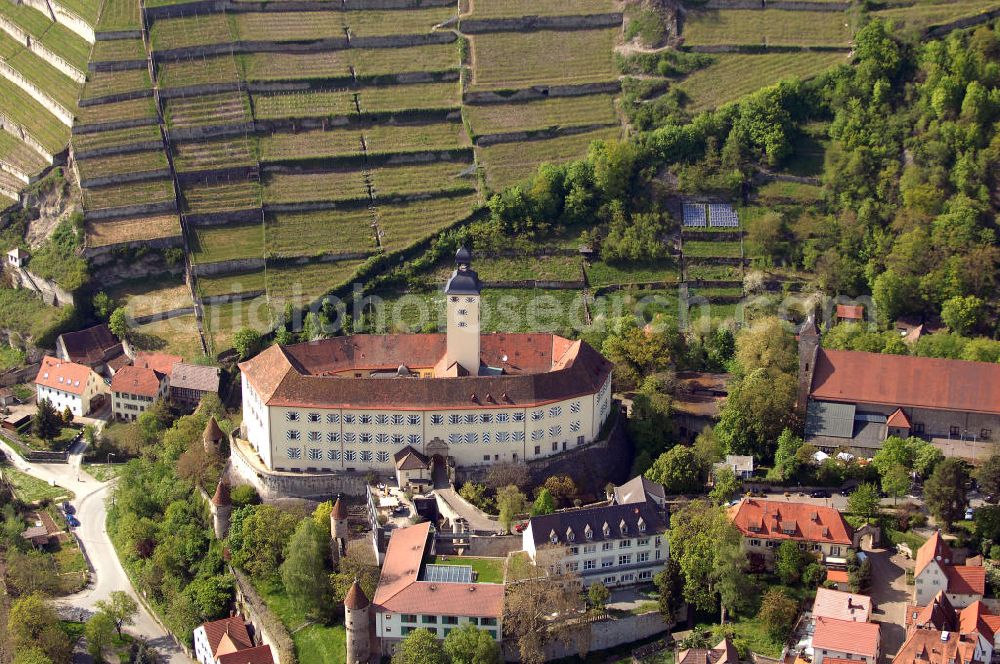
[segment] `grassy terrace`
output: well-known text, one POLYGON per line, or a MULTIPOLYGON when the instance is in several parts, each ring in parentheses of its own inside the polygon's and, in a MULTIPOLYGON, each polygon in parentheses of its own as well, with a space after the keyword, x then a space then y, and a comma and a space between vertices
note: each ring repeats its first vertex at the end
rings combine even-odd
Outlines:
POLYGON ((845 54, 833 52, 801 52, 797 53, 741 54, 725 54, 713 55, 716 61, 708 67, 694 72, 678 85, 688 98, 688 110, 699 111, 720 106, 725 103, 735 100, 758 89, 788 78, 807 78, 820 73, 838 64, 847 64, 845 54))
POLYGON ((260 189, 258 183, 248 180, 220 182, 206 182, 194 184, 183 184, 181 193, 185 211, 193 214, 230 211, 258 208, 261 204, 260 189))
POLYGON ((371 251, 376 249, 373 229, 371 228, 372 216, 367 208, 346 211, 321 211, 301 213, 275 213, 267 215, 266 232, 267 254, 280 257, 297 256, 316 256, 320 254, 371 251))
POLYGON ((683 254, 687 257, 720 257, 737 258, 741 256, 741 243, 737 241, 735 242, 721 241, 690 241, 684 240, 682 248, 683 254))
POLYGON ((475 61, 471 89, 513 89, 548 83, 573 84, 615 81, 618 76, 613 60, 613 46, 619 30, 600 30, 513 32, 480 34, 470 37, 475 61), (518 58, 510 57, 510 53, 518 53, 518 58))
POLYGON ((284 94, 269 94, 253 95, 256 119, 285 119, 315 117, 344 116, 356 113, 353 93, 345 91, 315 92, 300 92, 284 94))
POLYGON ((225 14, 217 13, 182 17, 159 19, 154 22, 150 32, 150 36, 152 48, 156 51, 230 42, 232 38, 229 22, 225 14))
POLYGON ((45 169, 50 164, 33 149, 7 132, 0 130, 0 159, 27 174, 35 174, 45 169))
POLYGON ((264 229, 261 223, 256 224, 195 227, 191 247, 191 257, 193 263, 203 263, 248 258, 264 258, 264 229))
POLYGON ((194 315, 189 315, 155 322, 135 327, 133 331, 138 339, 144 342, 144 345, 158 352, 178 355, 187 359, 200 358, 203 354, 197 321, 194 315))
POLYGON ((139 242, 171 237, 179 237, 181 233, 180 220, 176 214, 162 215, 90 222, 87 223, 86 232, 88 246, 95 247, 114 245, 130 242, 139 242))
POLYGON ((116 31, 135 30, 140 28, 139 3, 134 0, 104 0, 99 22, 97 29, 107 31, 116 31))
POLYGON ((998 7, 998 3, 994 0, 931 0, 917 3, 911 6, 871 12, 873 16, 886 19, 896 24, 912 29, 924 29, 962 17, 975 15, 998 7))
POLYGON ((155 120, 158 116, 155 101, 150 97, 84 107, 80 108, 77 114, 77 125, 85 125, 147 119, 155 120))
POLYGON ((229 55, 198 58, 187 60, 162 62, 158 64, 158 70, 157 77, 159 86, 164 89, 176 87, 235 82, 239 79, 239 74, 234 57, 229 55))
MULTIPOLYGON (((218 353, 232 346, 232 336, 235 331, 248 326, 263 332, 271 330, 271 308, 265 297, 258 297, 253 300, 229 304, 205 306, 203 320, 206 339, 213 353, 218 353)), ((263 289, 263 273, 260 273, 260 289, 263 289)))
POLYGON ((785 182, 776 180, 760 186, 757 190, 757 200, 764 205, 771 205, 791 202, 808 205, 819 203, 823 198, 824 192, 821 186, 792 182, 785 182))
MULTIPOLYGON (((575 281, 582 279, 581 260, 578 256, 554 256, 542 257, 524 256, 513 258, 476 258, 476 269, 481 279, 489 281, 512 280, 542 280, 575 281)), ((449 265, 449 273, 453 268, 449 265)))
POLYGON ((431 164, 419 165, 387 166, 373 169, 373 181, 376 198, 389 196, 414 194, 426 192, 474 191, 476 187, 475 173, 460 175, 468 171, 471 164, 459 162, 437 162, 431 164))
POLYGON ((152 87, 147 68, 116 71, 108 71, 92 72, 88 74, 88 80, 84 88, 82 98, 87 99, 123 94, 140 90, 148 90, 152 87))
POLYGON ((234 293, 250 292, 265 289, 264 270, 254 272, 208 277, 198 277, 197 281, 199 293, 204 297, 234 293))
POLYGON ((309 302, 350 281, 364 261, 355 260, 351 261, 319 262, 276 267, 268 266, 266 277, 268 294, 272 299, 297 301, 303 303, 309 302))
POLYGON ((50 486, 47 482, 22 472, 5 462, 0 468, 0 472, 5 480, 10 483, 14 493, 20 500, 30 504, 46 499, 53 500, 64 497, 74 498, 73 492, 60 486, 50 486))
POLYGON ((586 269, 588 280, 594 287, 616 284, 630 284, 672 281, 679 280, 679 271, 677 266, 673 261, 666 260, 644 263, 607 263, 600 261, 590 264, 586 269))
POLYGON ((106 290, 107 294, 118 304, 125 307, 133 317, 137 317, 189 306, 192 304, 190 291, 182 278, 168 275, 165 276, 124 282, 106 290))
POLYGON ((91 45, 64 26, 50 21, 44 14, 25 5, 15 5, 10 2, 1 2, 0 7, 0 15, 9 19, 54 53, 79 70, 86 72, 91 45))
POLYGON ((421 125, 377 125, 366 128, 363 132, 369 154, 397 153, 469 147, 471 144, 463 125, 459 123, 436 123, 421 125))
POLYGON ((548 16, 563 16, 586 15, 608 13, 615 11, 614 3, 609 0, 564 0, 554 3, 540 3, 535 0, 492 0, 488 2, 476 2, 471 18, 512 18, 537 15, 548 16))
POLYGON ((318 173, 271 173, 266 176, 264 183, 264 199, 267 204, 327 201, 368 200, 368 194, 362 170, 351 171, 333 171, 318 173))
POLYGON ((145 48, 141 39, 127 39, 123 40, 115 40, 97 41, 94 45, 91 59, 95 62, 117 62, 141 60, 145 60, 146 56, 145 48))
POLYGON ((4 78, 0 77, 0 99, 3 105, 3 112, 12 120, 23 127, 31 136, 42 144, 44 148, 52 153, 60 152, 66 145, 69 139, 70 129, 51 114, 42 106, 20 88, 4 78))
POLYGON ((250 166, 255 164, 253 138, 237 137, 209 141, 173 142, 174 167, 180 172, 203 170, 240 166, 250 166))
POLYGON ((144 125, 141 126, 109 131, 73 135, 73 144, 76 151, 84 151, 158 141, 163 141, 158 125, 144 125))
MULTIPOLYGON (((244 41, 311 41, 325 39, 345 39, 345 12, 335 11, 299 12, 241 13, 234 16, 237 38, 244 41)), ((404 15, 410 12, 399 12, 404 15)))
POLYGON ((31 81, 56 102, 72 112, 76 107, 80 91, 80 85, 37 55, 26 49, 22 50, 7 61, 9 64, 31 81))
POLYGON ((460 87, 457 82, 440 83, 363 88, 360 94, 360 106, 362 113, 398 112, 398 111, 457 108, 461 105, 460 87))
POLYGON ((81 179, 86 179, 131 173, 138 173, 166 169, 168 165, 166 156, 162 151, 157 150, 78 160, 77 165, 81 179))
POLYGON ((565 126, 603 124, 614 125, 618 123, 618 117, 615 111, 614 95, 591 95, 587 96, 555 98, 516 104, 488 105, 468 105, 464 109, 465 116, 477 134, 487 134, 539 129, 556 126, 565 126))
POLYGON ((273 583, 259 588, 267 605, 280 619, 293 635, 297 659, 302 664, 324 664, 328 662, 339 662, 346 659, 346 633, 343 624, 329 626, 317 624, 309 624, 304 613, 296 607, 288 597, 280 583, 273 583))
POLYGON ((167 126, 171 128, 180 128, 217 125, 237 124, 249 121, 251 117, 249 99, 245 92, 236 91, 210 95, 168 99, 165 104, 164 116, 167 126))
POLYGON ((520 143, 501 144, 477 148, 479 164, 485 168, 487 184, 496 191, 530 176, 536 171, 538 166, 544 163, 559 163, 578 158, 585 154, 591 142, 595 140, 612 140, 620 137, 621 131, 617 128, 608 128, 580 134, 520 143))
POLYGON ((456 44, 441 44, 399 48, 365 49, 351 49, 348 54, 358 76, 368 76, 423 71, 432 72, 458 69, 460 62, 460 53, 456 44))
POLYGON ((444 197, 399 204, 378 204, 377 211, 379 228, 382 234, 380 238, 381 245, 385 251, 395 251, 403 249, 428 236, 438 232, 469 216, 478 202, 478 195, 444 197))
POLYGON ((459 123, 432 123, 412 125, 392 125, 382 124, 365 127, 338 128, 327 130, 313 130, 296 133, 277 133, 260 137, 261 160, 274 162, 356 155, 360 154, 362 135, 365 139, 369 154, 386 154, 433 150, 452 149, 470 145, 463 126, 459 123))
POLYGON ((58 0, 57 4, 75 14, 81 18, 91 26, 96 25, 101 5, 101 0, 58 0))
POLYGON ((384 36, 402 34, 423 34, 430 33, 433 27, 456 16, 457 12, 454 7, 436 7, 425 9, 409 9, 405 11, 397 11, 372 10, 344 12, 345 21, 353 37, 376 36, 384 36))
POLYGON ((166 179, 126 183, 103 187, 84 189, 84 204, 85 208, 92 210, 122 207, 143 203, 156 203, 174 200, 175 195, 172 180, 166 179))
POLYGON ((456 69, 459 64, 459 53, 455 44, 446 44, 398 48, 372 49, 352 49, 303 54, 289 53, 263 53, 238 56, 245 79, 264 81, 333 78, 350 76, 350 66, 354 67, 358 77, 426 71, 434 72, 456 69))
POLYGON ((361 154, 363 129, 354 127, 325 130, 312 130, 295 133, 277 133, 261 136, 259 140, 260 148, 260 157, 262 162, 275 162, 334 157, 361 154))
POLYGON ((686 45, 724 44, 729 45, 758 45, 829 46, 848 46, 851 39, 851 31, 848 18, 845 14, 830 12, 791 11, 774 9, 755 10, 725 9, 727 10, 689 11, 682 32, 686 45))

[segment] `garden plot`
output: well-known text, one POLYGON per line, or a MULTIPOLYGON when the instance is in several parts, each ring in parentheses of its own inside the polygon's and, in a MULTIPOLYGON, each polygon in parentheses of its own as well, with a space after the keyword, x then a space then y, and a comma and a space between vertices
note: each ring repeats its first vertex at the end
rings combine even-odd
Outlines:
POLYGON ((247 179, 238 179, 222 181, 208 181, 182 184, 181 189, 185 213, 194 214, 234 211, 259 208, 261 204, 260 187, 257 182, 247 179))
POLYGON ((471 214, 478 202, 478 195, 436 198, 400 204, 379 204, 376 209, 381 236, 380 241, 382 248, 388 253, 406 248, 423 239, 449 227, 466 218, 471 214))
POLYGON ((894 24, 909 29, 924 29, 952 21, 958 18, 975 15, 998 7, 996 0, 932 0, 917 3, 906 7, 900 7, 872 12, 872 16, 885 19, 894 24))
POLYGON ((172 143, 175 169, 179 172, 197 171, 256 165, 254 154, 253 138, 243 137, 239 137, 205 141, 194 141, 188 142, 178 141, 172 143))
POLYGON ((48 162, 44 159, 33 149, 6 131, 0 131, 0 160, 29 175, 37 174, 49 166, 48 162))
POLYGON ((273 133, 259 137, 261 162, 277 162, 315 159, 359 155, 362 150, 362 128, 351 127, 325 130, 312 130, 293 133, 273 133))
POLYGON ((207 57, 198 57, 186 60, 161 62, 157 67, 157 77, 159 88, 164 89, 181 87, 235 82, 239 80, 239 73, 237 69, 235 58, 231 55, 207 57))
POLYGON ((5 115, 22 127, 50 153, 58 153, 65 147, 69 139, 70 129, 20 88, 5 78, 0 77, 0 108, 5 115))
POLYGON ((486 2, 475 2, 471 17, 477 19, 506 18, 519 18, 525 16, 577 16, 610 13, 616 11, 615 3, 610 0, 561 0, 557 2, 542 3, 537 0, 490 0, 486 2))
POLYGON ((75 134, 72 139, 75 152, 82 152, 106 148, 110 148, 142 143, 157 142, 163 142, 159 127, 155 125, 143 125, 136 127, 131 127, 117 130, 87 133, 83 134, 75 134))
POLYGON ((289 162, 360 155, 362 151, 362 137, 367 145, 367 154, 398 154, 428 151, 450 150, 469 146, 470 142, 462 124, 445 122, 424 124, 381 124, 364 127, 356 126, 323 130, 312 130, 293 133, 273 133, 260 138, 261 162, 289 162))
POLYGON ((109 40, 97 41, 94 45, 91 58, 92 62, 120 62, 146 60, 145 48, 141 39, 125 39, 123 40, 109 40))
POLYGON ((205 45, 228 43, 233 40, 226 14, 216 13, 181 17, 158 19, 154 22, 150 32, 151 47, 155 51, 179 49, 205 45))
POLYGON ((27 49, 23 49, 6 62, 17 70, 53 100, 71 112, 76 108, 81 85, 32 52, 27 49))
POLYGON ((585 318, 581 291, 572 290, 507 289, 488 289, 482 294, 482 332, 532 332, 555 331, 579 327, 585 324, 585 318))
POLYGON ((139 13, 139 3, 134 0, 104 0, 98 24, 99 31, 116 31, 137 30, 141 28, 141 23, 139 13))
POLYGON ((299 304, 306 304, 351 281, 364 260, 348 260, 331 262, 318 262, 303 264, 285 265, 273 267, 269 265, 266 274, 266 279, 268 295, 271 300, 288 301, 299 304))
POLYGON ((774 180, 758 187, 756 200, 764 206, 790 203, 804 205, 812 205, 821 202, 824 196, 824 192, 821 186, 803 183, 774 180))
POLYGON ((834 46, 849 47, 852 34, 849 18, 846 13, 798 11, 772 9, 760 10, 726 9, 722 10, 690 10, 685 18, 682 31, 684 42, 687 46, 700 45, 834 46))
POLYGON ((618 125, 619 121, 615 110, 614 95, 590 95, 586 96, 553 98, 537 101, 513 104, 467 105, 464 109, 465 116, 477 135, 536 130, 552 127, 564 127, 584 125, 618 125))
POLYGON ((350 170, 348 171, 332 171, 317 173, 271 173, 266 176, 264 183, 264 199, 267 204, 274 204, 329 201, 338 202, 357 200, 366 202, 369 198, 363 170, 350 170))
POLYGON ((685 240, 682 246, 683 255, 687 258, 711 258, 715 257, 738 258, 741 256, 741 243, 737 241, 733 242, 729 241, 705 241, 697 240, 693 241, 685 240))
POLYGON ((686 108, 694 112, 718 107, 725 103, 739 99, 745 95, 788 78, 809 78, 840 64, 848 63, 845 53, 835 52, 796 52, 792 53, 748 54, 720 54, 711 56, 716 60, 706 68, 697 70, 677 85, 688 100, 686 108))
POLYGON ((437 83, 363 88, 360 92, 359 102, 361 113, 381 113, 420 110, 455 109, 461 107, 461 92, 458 82, 437 83))
POLYGON ((165 104, 164 116, 167 126, 171 128, 188 128, 202 126, 216 126, 246 123, 251 120, 249 98, 242 90, 218 94, 168 99, 165 104))
POLYGON ((135 327, 132 331, 138 344, 165 353, 177 355, 188 360, 194 360, 204 355, 201 343, 201 335, 198 328, 198 321, 194 315, 187 315, 153 322, 135 327))
POLYGON ((677 264, 673 260, 665 259, 664 260, 643 262, 609 263, 601 261, 596 261, 587 266, 586 270, 589 284, 594 287, 624 284, 644 284, 660 282, 676 282, 680 276, 677 264))
POLYGON ((264 237, 264 228, 262 223, 218 226, 202 226, 193 228, 191 247, 191 259, 193 263, 206 263, 249 258, 263 258, 265 254, 264 237))
POLYGON ((112 246, 132 242, 146 242, 158 239, 181 236, 181 229, 179 217, 174 214, 86 222, 86 228, 87 247, 93 247, 112 246))
POLYGON ((152 87, 147 68, 115 71, 106 71, 90 72, 82 95, 83 99, 91 99, 125 94, 141 90, 151 90, 152 87))
POLYGON ((132 317, 136 317, 159 313, 192 306, 191 293, 182 277, 166 275, 162 277, 125 282, 106 290, 107 294, 117 306, 124 306, 132 317))
POLYGON ((294 119, 299 118, 345 116, 356 114, 355 94, 346 90, 339 91, 307 92, 299 92, 283 94, 254 94, 254 106, 256 118, 262 120, 294 119))
POLYGON ((172 180, 166 179, 126 183, 101 187, 88 188, 83 191, 84 197, 84 207, 89 210, 97 210, 130 206, 140 204, 150 204, 176 200, 172 180))
POLYGON ((271 213, 267 215, 266 228, 267 255, 279 257, 316 256, 323 254, 339 254, 361 252, 373 252, 376 248, 371 211, 366 208, 345 211, 329 210, 301 213, 271 213))
MULTIPOLYGON (((238 39, 244 41, 313 41, 327 39, 346 39, 345 24, 345 12, 333 10, 331 11, 245 13, 236 14, 234 18, 238 39)), ((410 12, 398 12, 405 15, 410 12)))
POLYGON ((158 119, 155 101, 150 97, 83 107, 77 113, 77 125, 84 125, 158 119))
POLYGON ((471 37, 474 65, 471 86, 473 90, 526 88, 534 85, 555 84, 564 85, 616 81, 618 77, 613 58, 613 48, 619 29, 600 30, 513 32, 478 34, 471 37))
POLYGON ((126 174, 140 173, 160 170, 168 168, 166 156, 162 150, 157 150, 94 158, 80 159, 76 161, 81 180, 126 174))
POLYGON ((197 288, 202 297, 208 297, 236 293, 245 293, 264 290, 265 286, 264 271, 260 270, 246 273, 197 278, 197 288))
POLYGON ((434 27, 458 15, 455 6, 422 9, 388 10, 347 11, 343 13, 345 23, 349 29, 352 37, 389 36, 393 35, 426 34, 432 32, 434 27))
MULTIPOLYGON (((519 257, 477 257, 475 267, 480 278, 486 281, 534 280, 551 281, 578 281, 582 279, 582 263, 579 256, 521 256, 519 257)), ((449 265, 449 270, 454 268, 449 265)))
POLYGON ((608 128, 579 134, 520 143, 501 144, 477 148, 478 162, 485 170, 487 183, 492 190, 498 191, 509 185, 533 176, 539 166, 544 163, 558 164, 580 158, 586 154, 591 142, 595 140, 614 140, 620 137, 622 131, 618 128, 608 128))
POLYGON ((457 162, 437 162, 424 165, 411 165, 379 167, 372 170, 372 177, 375 199, 423 193, 437 193, 467 191, 476 191, 476 174, 472 164, 457 162))

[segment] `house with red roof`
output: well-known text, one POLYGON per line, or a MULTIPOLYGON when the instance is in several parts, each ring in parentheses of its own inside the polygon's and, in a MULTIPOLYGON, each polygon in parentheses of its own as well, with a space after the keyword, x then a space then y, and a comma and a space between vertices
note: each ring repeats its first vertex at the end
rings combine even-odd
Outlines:
POLYGON ((942 449, 949 450, 947 440, 990 441, 1000 430, 1000 364, 992 363, 826 349, 821 347, 816 325, 804 325, 799 335, 800 362, 798 408, 805 417, 805 441, 827 452, 844 446, 859 455, 870 457, 880 448, 888 436, 918 436, 933 442, 940 439, 942 449))
POLYGON ((838 322, 846 322, 859 323, 864 321, 864 305, 836 304, 836 317, 838 322))
POLYGON ((812 611, 813 618, 825 617, 856 622, 869 622, 872 610, 872 601, 870 597, 863 595, 820 587, 817 590, 812 611))
POLYGON ((112 413, 118 420, 134 421, 157 401, 168 397, 170 386, 170 377, 174 369, 181 361, 181 357, 167 354, 142 352, 137 354, 133 364, 119 369, 111 380, 112 400, 112 413))
POLYGON ((195 657, 200 664, 273 664, 273 657, 269 645, 256 645, 241 616, 232 616, 227 618, 202 624, 193 631, 195 657))
POLYGON ((981 566, 955 564, 954 555, 950 547, 941 535, 940 531, 936 531, 917 551, 914 572, 914 603, 920 607, 929 604, 939 592, 944 592, 951 605, 958 609, 962 609, 983 598, 985 591, 985 569, 981 566))
POLYGON ((842 659, 857 664, 859 660, 869 664, 876 664, 879 658, 881 634, 879 623, 859 622, 826 617, 817 617, 814 622, 815 626, 812 639, 813 655, 813 664, 839 664, 842 659))
POLYGON ((997 632, 1000 627, 1000 616, 993 616, 982 601, 974 602, 960 611, 955 610, 943 590, 937 593, 930 603, 923 607, 913 606, 908 607, 906 616, 907 638, 893 661, 902 664, 985 664, 990 662, 996 649, 997 632))
POLYGON ((50 356, 45 356, 42 360, 35 382, 37 401, 48 400, 60 413, 68 407, 74 416, 81 417, 87 415, 102 395, 107 395, 109 390, 103 379, 89 366, 66 361, 50 356))
POLYGON ((427 562, 432 536, 431 524, 427 522, 393 531, 382 567, 378 586, 371 604, 374 611, 379 652, 384 656, 391 656, 399 642, 415 629, 425 628, 442 640, 451 630, 468 623, 478 626, 498 641, 503 638, 502 627, 504 584, 475 582, 471 567, 434 565, 427 562))
POLYGON ((784 540, 792 541, 824 562, 831 558, 840 559, 854 546, 852 529, 837 509, 803 503, 748 498, 744 498, 740 503, 729 508, 727 515, 743 536, 744 548, 750 557, 752 566, 769 568, 773 565, 774 551, 784 540))

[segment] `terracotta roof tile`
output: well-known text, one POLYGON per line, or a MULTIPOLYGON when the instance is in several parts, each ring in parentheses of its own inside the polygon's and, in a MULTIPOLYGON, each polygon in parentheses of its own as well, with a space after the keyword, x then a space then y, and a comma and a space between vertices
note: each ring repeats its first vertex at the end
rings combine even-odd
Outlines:
POLYGON ((945 566, 944 571, 948 580, 948 592, 953 594, 970 595, 977 595, 981 596, 985 594, 985 567, 963 566, 945 566))
POLYGON ((367 607, 370 603, 356 578, 350 588, 344 600, 344 605, 347 609, 358 610, 367 607))
POLYGON ((880 637, 880 627, 878 623, 863 623, 820 617, 815 619, 815 628, 813 636, 813 647, 838 652, 847 653, 869 657, 875 657, 878 652, 880 637))
POLYGON ((953 561, 953 555, 950 548, 941 535, 939 530, 933 533, 932 535, 918 550, 915 557, 915 564, 914 575, 919 576, 927 565, 933 560, 937 560, 941 565, 950 565, 953 561))
POLYGON ((125 366, 114 375, 111 382, 111 389, 115 392, 130 393, 154 398, 159 392, 163 375, 151 369, 137 366, 125 366))
POLYGON ((946 632, 936 629, 918 629, 911 632, 893 660, 893 664, 953 664, 958 661, 965 662, 972 662, 976 643, 969 637, 963 636, 955 632, 946 632))
POLYGON ((231 505, 230 488, 229 484, 222 480, 221 479, 217 485, 216 491, 211 500, 212 504, 219 506, 231 505))
POLYGON ((995 629, 987 622, 986 618, 989 614, 987 607, 982 601, 976 601, 971 604, 960 612, 959 617, 960 633, 966 634, 977 632, 984 636, 990 644, 994 643, 995 629))
POLYGON ((273 658, 269 644, 240 650, 236 652, 219 656, 218 661, 219 664, 273 664, 273 658))
POLYGON ((849 573, 845 570, 827 570, 827 580, 836 583, 845 583, 849 582, 849 573))
POLYGON ((932 601, 923 607, 911 607, 907 616, 907 625, 923 628, 932 627, 936 629, 952 631, 958 628, 957 613, 948 599, 944 591, 939 591, 932 601))
POLYGON ((852 545, 852 531, 838 510, 831 508, 802 503, 775 501, 746 498, 728 510, 729 517, 744 536, 765 539, 786 539, 800 541, 833 543, 848 546, 852 545), (794 524, 793 528, 782 528, 786 526, 794 524), (791 534, 783 530, 792 530, 791 534))
POLYGON ((824 617, 857 622, 869 622, 872 608, 872 602, 870 597, 863 595, 818 587, 813 608, 813 615, 817 617, 824 617))
POLYGON ((331 517, 336 520, 340 520, 348 518, 348 514, 346 506, 343 500, 338 496, 332 507, 331 513, 331 517))
POLYGON ((82 395, 85 391, 92 371, 90 367, 85 365, 63 361, 51 356, 44 356, 40 368, 35 380, 35 384, 77 395, 82 395))
POLYGON ((1000 414, 1000 364, 910 356, 821 349, 817 356, 810 396, 822 400, 874 404, 889 404, 901 407, 916 407, 967 412, 1000 414))
POLYGON ((902 409, 897 408, 887 419, 886 425, 890 427, 911 429, 911 423, 909 419, 902 409))
POLYGON ((864 307, 861 305, 854 305, 838 304, 836 307, 836 315, 838 319, 855 320, 863 320, 864 312, 864 307))
POLYGON ((226 618, 202 624, 205 631, 211 652, 216 653, 224 635, 228 634, 231 640, 239 647, 250 648, 253 644, 243 620, 239 615, 226 618))
POLYGON ((137 367, 143 367, 151 369, 163 375, 168 376, 170 375, 175 365, 184 359, 179 356, 161 353, 153 353, 141 352, 136 355, 133 364, 137 367))

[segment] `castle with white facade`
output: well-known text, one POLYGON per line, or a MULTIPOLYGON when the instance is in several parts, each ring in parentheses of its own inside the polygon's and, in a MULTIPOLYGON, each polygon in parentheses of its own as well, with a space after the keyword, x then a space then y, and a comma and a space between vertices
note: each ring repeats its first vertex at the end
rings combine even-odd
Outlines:
POLYGON ((611 364, 588 344, 545 333, 483 334, 480 328, 481 282, 471 266, 471 253, 462 248, 456 255, 457 266, 444 288, 447 299, 447 329, 445 334, 354 335, 288 346, 274 345, 241 365, 244 422, 241 433, 267 470, 325 474, 343 470, 393 472, 395 454, 409 445, 429 457, 440 457, 462 467, 531 460, 557 454, 597 440, 611 409, 611 364))

